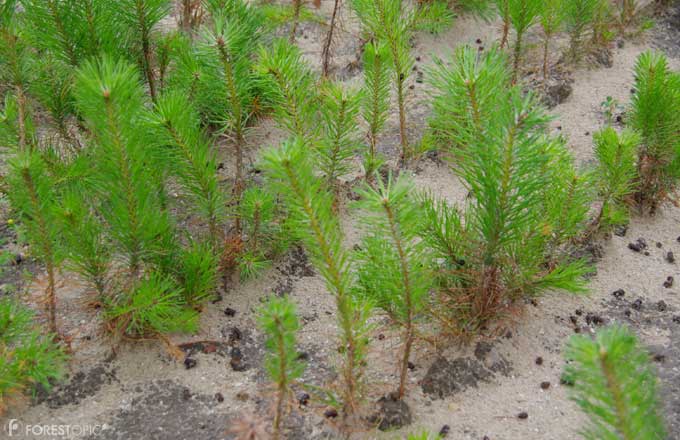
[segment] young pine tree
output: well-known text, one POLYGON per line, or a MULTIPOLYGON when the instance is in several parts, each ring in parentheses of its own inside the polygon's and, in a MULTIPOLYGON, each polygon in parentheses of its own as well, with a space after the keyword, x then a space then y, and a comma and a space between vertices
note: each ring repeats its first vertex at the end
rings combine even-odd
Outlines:
POLYGON ((493 0, 495 4, 498 14, 501 18, 503 24, 502 27, 502 33, 500 45, 500 49, 504 49, 508 42, 509 35, 511 26, 510 5, 510 0, 493 0))
POLYGON ((351 277, 348 254, 343 247, 339 222, 333 211, 333 196, 315 176, 303 142, 299 140, 285 143, 279 148, 269 150, 264 157, 264 163, 270 179, 278 183, 288 205, 295 225, 294 230, 310 254, 314 265, 326 282, 327 288, 335 298, 340 330, 341 352, 344 358, 341 374, 343 410, 347 418, 356 413, 360 396, 360 379, 368 342, 366 322, 369 310, 363 305, 356 302, 351 293, 351 277))
POLYGON ((322 135, 316 149, 319 160, 319 168, 325 179, 328 187, 334 195, 336 205, 338 194, 338 178, 350 171, 350 161, 359 143, 357 121, 360 109, 360 94, 336 83, 327 83, 324 87, 321 96, 320 114, 322 123, 322 135))
POLYGON ((243 223, 245 247, 243 252, 238 258, 239 272, 241 279, 249 279, 256 276, 269 266, 273 257, 281 253, 287 246, 288 239, 283 236, 284 232, 281 223, 283 219, 276 202, 275 192, 258 187, 252 187, 245 190, 240 208, 240 213, 243 223))
POLYGON ((60 239, 61 233, 57 219, 58 193, 52 178, 48 173, 46 164, 38 152, 21 152, 10 161, 10 173, 7 178, 7 182, 9 189, 8 194, 12 207, 18 214, 24 228, 33 253, 38 257, 45 266, 47 274, 47 283, 44 300, 50 331, 56 334, 58 333, 56 314, 57 305, 56 280, 56 273, 62 260, 62 255, 60 247, 60 239))
POLYGON ((34 386, 39 385, 49 389, 54 381, 59 379, 63 376, 66 357, 64 351, 55 344, 52 337, 45 335, 34 325, 32 312, 12 299, 2 298, 0 302, 0 378, 0 416, 4 413, 10 400, 18 394, 31 390, 34 386))
MULTIPOLYGON (((216 8, 209 8, 212 16, 212 24, 202 27, 198 47, 198 61, 202 71, 202 95, 200 99, 208 105, 210 121, 219 123, 223 134, 233 144, 235 155, 234 193, 236 206, 240 201, 242 192, 245 188, 244 175, 244 153, 247 125, 251 118, 257 94, 258 83, 254 73, 253 59, 261 34, 263 18, 256 8, 241 0, 230 0, 216 8)), ((237 217, 236 228, 240 233, 240 222, 237 217)))
POLYGON ((105 223, 108 237, 122 253, 131 278, 135 278, 140 274, 145 262, 152 263, 168 251, 165 245, 174 233, 158 189, 161 185, 158 172, 149 168, 149 163, 157 163, 156 151, 147 146, 147 124, 143 122, 144 95, 136 68, 124 61, 115 62, 107 56, 100 60, 87 62, 79 70, 75 89, 77 106, 95 142, 92 167, 97 208, 105 223))
POLYGON ((634 94, 632 99, 631 126, 640 133, 642 139, 638 160, 638 170, 639 184, 635 198, 642 207, 648 207, 652 213, 675 188, 680 177, 680 106, 680 74, 671 71, 665 56, 659 53, 645 52, 639 56, 635 69, 635 77, 634 94))
POLYGON ((94 211, 82 195, 83 187, 79 189, 70 189, 61 197, 59 214, 62 225, 62 239, 66 250, 65 255, 67 268, 83 277, 96 291, 101 302, 108 290, 109 282, 109 272, 112 266, 113 252, 107 240, 104 228, 94 211))
MULTIPOLYGON (((465 314, 462 320, 465 329, 475 331, 500 312, 516 297, 540 292, 551 287, 574 291, 583 290, 580 278, 584 271, 582 263, 561 259, 545 267, 551 241, 562 242, 564 237, 550 239, 551 229, 543 226, 555 224, 555 219, 546 219, 546 188, 552 188, 554 175, 550 171, 555 165, 562 164, 563 143, 555 142, 546 135, 546 126, 549 118, 532 95, 525 96, 518 87, 509 85, 507 66, 502 56, 496 52, 480 56, 470 47, 458 49, 452 67, 441 63, 434 71, 435 120, 438 136, 458 160, 454 169, 469 190, 470 200, 465 213, 465 228, 468 235, 467 240, 475 244, 473 253, 463 256, 465 269, 454 274, 455 291, 467 305, 461 308, 465 314)), ((435 224, 430 230, 442 227, 435 224)))
POLYGON ((368 149, 364 156, 364 168, 366 179, 370 179, 381 165, 381 161, 377 154, 377 148, 378 138, 385 125, 389 114, 390 100, 390 53, 387 45, 373 41, 365 46, 363 58, 364 66, 364 83, 361 95, 361 116, 368 128, 367 138, 368 142, 368 149))
POLYGON ((628 221, 628 207, 625 199, 635 192, 635 183, 637 176, 636 163, 638 146, 640 142, 640 135, 630 130, 624 130, 620 135, 610 126, 594 134, 595 146, 595 153, 599 164, 595 170, 599 195, 601 199, 601 206, 592 226, 598 229, 605 230, 613 226, 624 224, 628 221))
POLYGON ((413 185, 403 177, 394 182, 390 174, 386 184, 377 176, 376 189, 366 186, 360 193, 362 200, 357 204, 366 215, 361 217, 371 232, 364 239, 358 253, 357 288, 359 295, 387 312, 394 321, 404 328, 404 334, 402 338, 403 354, 400 363, 400 377, 398 391, 399 399, 405 395, 410 353, 415 337, 415 325, 416 315, 421 311, 424 299, 431 285, 431 280, 427 256, 421 243, 416 243, 416 236, 419 230, 420 211, 417 204, 409 197, 413 191, 413 185))
POLYGON ((284 414, 286 401, 291 392, 290 385, 303 374, 305 366, 298 359, 298 354, 296 348, 296 334, 300 327, 298 322, 295 305, 286 297, 280 298, 272 297, 260 310, 259 324, 267 337, 265 344, 268 351, 265 366, 268 373, 276 388, 276 398, 275 413, 273 425, 273 439, 281 438, 281 424, 284 414))
POLYGON ((192 201, 195 210, 208 225, 208 239, 216 249, 221 237, 221 226, 225 213, 226 200, 219 186, 215 154, 210 143, 202 131, 199 116, 185 95, 177 92, 168 92, 157 99, 154 110, 149 116, 149 122, 153 132, 153 139, 159 148, 165 148, 168 166, 172 168, 172 173, 177 176, 184 190, 192 201))
POLYGON ((570 40, 570 46, 568 52, 568 57, 572 62, 576 62, 580 61, 583 55, 583 45, 588 33, 591 29, 594 21, 598 6, 600 5, 601 0, 572 0, 567 3, 565 10, 566 17, 565 21, 570 40))
POLYGON ((34 78, 34 72, 31 51, 27 42, 23 24, 19 22, 15 9, 16 9, 16 1, 6 1, 0 10, 0 82, 7 85, 8 91, 5 97, 5 106, 1 122, 2 137, 8 141, 4 146, 11 146, 20 150, 31 149, 35 146, 35 135, 32 121, 28 90, 34 78))
POLYGON ((648 353, 640 346, 635 336, 625 327, 615 325, 598 331, 594 340, 587 336, 575 335, 570 341, 564 356, 569 362, 566 367, 566 375, 573 384, 572 398, 588 416, 590 423, 581 433, 584 439, 652 440, 667 438, 660 411, 657 395, 657 380, 653 371, 648 353))
POLYGON ((401 160, 407 160, 411 154, 408 142, 405 99, 406 101, 406 82, 412 71, 414 61, 410 51, 410 39, 415 18, 413 11, 409 10, 401 0, 353 0, 353 7, 366 33, 388 47, 392 65, 393 85, 396 92, 399 116, 399 121, 401 152, 401 160))
POLYGON ((169 14, 171 7, 171 0, 119 0, 113 4, 116 19, 124 26, 125 35, 129 40, 127 45, 132 51, 144 75, 151 99, 155 102, 157 95, 157 81, 154 57, 155 38, 156 28, 160 21, 169 14))
POLYGON ((543 31, 543 65, 542 70, 544 83, 547 83, 549 68, 549 64, 550 44, 555 35, 561 31, 565 20, 565 0, 545 0, 540 14, 539 21, 543 31))
POLYGON ((525 34, 530 27, 537 21, 543 8, 543 0, 509 0, 509 13, 511 24, 515 31, 515 42, 513 52, 513 82, 516 82, 520 68, 523 46, 522 46, 525 34))
POLYGON ((273 42, 269 48, 261 48, 259 55, 258 71, 267 82, 266 88, 272 91, 271 99, 275 118, 278 124, 287 130, 289 134, 301 140, 307 145, 311 145, 319 137, 318 123, 318 94, 316 90, 316 79, 309 66, 303 59, 300 49, 284 40, 280 39, 273 42))
POLYGON ((198 314, 193 310, 185 307, 182 289, 170 277, 157 273, 152 273, 139 278, 125 295, 107 298, 104 316, 110 331, 117 336, 126 336, 135 338, 156 336, 161 337, 166 334, 177 332, 195 332, 198 326, 198 314))

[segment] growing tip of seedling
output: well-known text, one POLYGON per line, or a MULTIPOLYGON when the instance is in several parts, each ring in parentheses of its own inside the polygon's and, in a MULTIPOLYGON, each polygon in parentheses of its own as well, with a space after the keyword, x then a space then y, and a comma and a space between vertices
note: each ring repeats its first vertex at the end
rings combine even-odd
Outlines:
POLYGON ((103 89, 102 94, 103 98, 105 99, 109 99, 110 97, 110 90, 108 89, 103 89))

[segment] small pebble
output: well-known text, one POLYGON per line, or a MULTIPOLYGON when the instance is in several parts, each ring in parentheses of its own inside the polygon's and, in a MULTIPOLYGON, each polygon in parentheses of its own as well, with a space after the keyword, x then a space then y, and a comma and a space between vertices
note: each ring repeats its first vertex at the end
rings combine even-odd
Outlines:
POLYGON ((543 364, 543 358, 539 356, 535 360, 535 364, 540 366, 541 365, 543 364))
POLYGON ((222 393, 219 392, 215 394, 215 399, 220 403, 224 401, 224 395, 223 397, 222 393))
POLYGON ((224 310, 224 314, 228 317, 232 317, 236 315, 236 310, 230 307, 228 307, 224 310))
POLYGON ((309 394, 305 392, 301 392, 298 396, 297 398, 300 405, 305 406, 308 404, 310 397, 310 395, 309 394))
POLYGON ((187 357, 187 358, 184 359, 184 365, 187 370, 190 369, 194 368, 197 364, 197 362, 195 359, 187 357))
POLYGON ((324 412, 324 416, 327 418, 335 418, 339 415, 338 414, 337 410, 333 408, 329 408, 324 412))
POLYGON ((546 381, 543 382, 542 381, 540 385, 541 389, 546 390, 550 388, 550 382, 546 381))
POLYGON ((634 310, 639 311, 642 309, 643 303, 641 298, 637 298, 631 305, 631 306, 634 310))
POLYGON ((674 280, 673 276, 668 276, 666 280, 663 284, 664 287, 666 288, 670 288, 673 286, 674 280))
POLYGON ((667 262, 671 264, 675 263, 675 259, 674 254, 672 251, 667 252, 667 253, 665 258, 667 262))
POLYGON ((415 364, 410 361, 408 361, 407 366, 409 370, 414 370, 415 368, 415 364))
POLYGON ((666 311, 668 307, 664 300, 660 300, 657 304, 657 310, 661 312, 662 312, 666 311))
POLYGON ((624 289, 618 289, 612 293, 613 296, 618 299, 622 298, 625 296, 625 292, 624 289))
POLYGON ((439 436, 442 438, 446 438, 450 431, 450 427, 448 424, 444 424, 446 425, 443 425, 439 432, 439 436))
POLYGON ((524 411, 522 411, 516 416, 520 419, 527 419, 528 417, 528 413, 524 411))

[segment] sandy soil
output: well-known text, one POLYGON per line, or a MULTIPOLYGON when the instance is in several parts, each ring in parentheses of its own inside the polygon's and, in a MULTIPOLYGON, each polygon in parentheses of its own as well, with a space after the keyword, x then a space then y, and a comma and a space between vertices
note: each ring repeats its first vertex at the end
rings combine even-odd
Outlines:
MULTIPOLYGON (((413 413, 413 424, 397 432, 361 431, 351 436, 358 439, 397 438, 425 429, 438 433, 447 424, 450 438, 484 440, 575 440, 586 419, 568 399, 568 387, 559 384, 564 364, 561 351, 573 332, 591 332, 604 322, 620 321, 631 325, 654 355, 661 380, 664 409, 673 440, 680 437, 680 270, 664 258, 669 251, 680 257, 680 208, 667 206, 653 218, 635 217, 625 235, 601 243, 601 254, 588 296, 572 296, 554 292, 527 306, 506 334, 498 339, 476 341, 464 348, 452 343, 438 348, 420 342, 414 355, 407 402, 413 413), (630 251, 627 244, 644 237, 649 255, 630 251), (670 289, 662 286, 668 276, 675 276, 676 285, 670 289), (621 299, 611 294, 620 288, 626 292, 621 299), (519 420, 518 413, 526 411, 528 418, 519 420), (541 382, 550 382, 549 388, 542 390, 541 382)), ((243 417, 255 422, 269 416, 267 382, 262 367, 262 337, 255 327, 255 311, 267 294, 288 292, 298 305, 303 325, 299 338, 301 351, 307 354, 309 366, 302 381, 319 386, 333 384, 336 356, 334 304, 301 251, 294 250, 257 280, 235 286, 218 302, 205 306, 199 335, 172 337, 173 342, 215 341, 186 348, 186 360, 175 360, 157 341, 121 345, 114 356, 93 314, 82 303, 83 290, 73 278, 65 276, 60 291, 61 322, 73 340, 74 353, 67 382, 12 408, 5 419, 17 419, 26 424, 99 424, 105 427, 99 439, 228 439, 227 430, 243 417), (227 316, 226 308, 232 308, 236 315, 227 316)), ((675 22, 662 20, 651 34, 613 49, 613 67, 584 67, 573 73, 573 93, 566 101, 552 109, 554 130, 566 135, 578 165, 587 166, 593 159, 592 134, 604 124, 600 104, 609 95, 625 105, 629 100, 635 59, 640 52, 656 44, 668 52, 674 66, 680 69, 680 51, 659 34, 673 28, 675 22)), ((458 44, 490 46, 497 37, 499 25, 462 17, 442 36, 418 35, 414 43, 418 71, 425 71, 435 55, 447 57, 458 44)), ((367 375, 368 406, 386 392, 396 380, 397 338, 378 314, 367 375)), ((463 201, 466 192, 447 165, 425 157, 407 169, 420 189, 429 189, 455 203, 463 201)), ((313 397, 306 406, 291 402, 290 439, 336 438, 330 422, 324 416, 325 405, 313 397)), ((345 7, 343 31, 335 47, 337 74, 353 84, 358 81, 356 24, 348 18, 345 7)), ((413 143, 421 137, 427 114, 426 85, 416 82, 413 74, 409 110, 409 132, 413 143)), ((312 64, 318 66, 323 30, 316 24, 303 24, 297 40, 312 64)), ((282 135, 266 120, 251 133, 250 159, 255 162, 259 148, 276 144, 282 135)), ((395 164, 397 153, 397 120, 394 114, 379 149, 395 164)), ((344 213, 343 222, 349 247, 360 238, 354 217, 344 213)), ((37 295, 41 279, 39 275, 27 295, 37 295)), ((330 15, 331 1, 322 1, 321 14, 330 15)), ((225 160, 225 180, 229 172, 229 151, 220 152, 225 160)))

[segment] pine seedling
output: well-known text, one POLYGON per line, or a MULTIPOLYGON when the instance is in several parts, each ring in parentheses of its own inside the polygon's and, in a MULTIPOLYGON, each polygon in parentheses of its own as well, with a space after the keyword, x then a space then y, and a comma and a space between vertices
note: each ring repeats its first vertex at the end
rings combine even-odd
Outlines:
POLYGON ((38 385, 49 389, 54 381, 59 379, 63 376, 66 357, 64 351, 55 344, 52 337, 42 335, 40 330, 33 323, 34 318, 32 312, 12 299, 2 298, 0 302, 0 415, 4 412, 9 402, 13 397, 38 385))
POLYGON ((273 42, 269 48, 261 47, 259 55, 258 70, 263 78, 268 82, 267 88, 272 90, 272 102, 274 110, 274 115, 279 125, 286 129, 289 134, 296 137, 310 146, 318 137, 317 118, 318 109, 316 87, 316 79, 307 63, 303 59, 300 50, 286 41, 280 39, 273 42))
POLYGON ((568 361, 565 373, 574 384, 571 397, 589 418, 590 424, 580 433, 584 439, 641 440, 653 440, 666 438, 666 433, 660 411, 657 394, 658 382, 651 365, 649 355, 640 345, 631 331, 621 325, 614 325, 598 331, 593 340, 587 336, 575 335, 570 340, 564 356, 568 361))
POLYGON ((49 55, 37 61, 35 81, 30 86, 29 91, 50 114, 51 121, 62 139, 75 146, 77 142, 74 135, 69 129, 68 121, 75 113, 75 105, 72 92, 74 76, 73 69, 64 62, 49 55))
POLYGON ((390 53, 387 45, 373 41, 366 44, 364 51, 364 83, 361 95, 361 116, 368 128, 367 138, 368 142, 368 149, 364 156, 364 167, 366 179, 370 179, 380 166, 382 162, 377 155, 377 147, 379 135, 383 129, 388 118, 390 102, 390 53))
POLYGON ((624 35, 626 30, 630 25, 638 14, 638 10, 639 6, 637 0, 621 0, 617 2, 618 6, 619 17, 618 17, 620 29, 621 34, 624 35))
POLYGON ((122 252, 131 277, 137 278, 144 262, 153 262, 159 255, 168 252, 163 247, 173 233, 167 212, 162 208, 162 200, 157 192, 161 185, 158 180, 160 169, 155 172, 147 165, 159 159, 146 144, 147 124, 142 122, 143 115, 144 95, 136 68, 124 61, 115 62, 107 57, 99 61, 86 62, 78 72, 76 86, 76 100, 77 106, 90 132, 94 134, 95 150, 93 167, 96 171, 93 175, 96 199, 105 207, 99 211, 107 226, 107 235, 122 252))
POLYGON ((598 161, 596 173, 599 195, 601 199, 601 206, 592 226, 598 229, 608 229, 612 226, 624 224, 628 221, 628 208, 626 204, 626 198, 634 193, 637 174, 636 163, 638 146, 640 142, 640 135, 630 130, 624 130, 620 135, 610 126, 594 134, 595 148, 595 154, 598 161))
MULTIPOLYGON (((236 204, 240 203, 241 195, 245 187, 243 165, 246 128, 252 114, 258 86, 253 68, 253 58, 259 39, 262 26, 262 17, 255 8, 241 0, 230 0, 218 9, 211 9, 213 24, 202 28, 198 45, 198 55, 203 68, 204 99, 212 100, 210 118, 221 125, 223 134, 233 143, 236 161, 234 191, 236 204)), ((237 217, 236 231, 240 232, 240 222, 237 217)))
POLYGON ((182 289, 169 277, 156 273, 151 273, 138 280, 129 292, 110 298, 110 303, 106 305, 104 318, 107 322, 111 332, 119 336, 140 337, 157 336, 175 332, 194 332, 198 326, 198 316, 195 311, 184 307, 182 289))
POLYGON ((446 29, 450 28, 456 16, 448 2, 440 0, 432 0, 434 1, 420 3, 418 7, 415 18, 415 28, 421 31, 425 31, 435 35, 443 33, 446 29))
POLYGON ((671 71, 665 56, 661 53, 645 52, 639 56, 635 69, 635 81, 630 120, 632 127, 640 133, 642 140, 638 160, 638 176, 640 180, 635 198, 642 207, 648 207, 653 213, 658 206, 677 186, 677 182, 680 177, 680 107, 680 74, 671 71))
POLYGON ((406 82, 412 72, 414 60, 410 52, 410 39, 415 21, 415 15, 413 11, 408 9, 401 0, 353 0, 352 5, 366 33, 380 42, 388 46, 392 65, 393 85, 396 92, 399 115, 399 121, 401 152, 401 160, 407 160, 411 154, 408 143, 405 101, 406 97, 406 82))
POLYGON ((303 374, 305 366, 298 360, 299 356, 296 349, 296 333, 300 328, 294 303, 286 297, 281 298, 271 297, 265 305, 259 311, 259 323, 262 330, 267 336, 265 343, 268 352, 265 362, 265 367, 276 388, 276 402, 273 426, 273 439, 281 438, 281 425, 285 409, 285 404, 291 392, 291 385, 303 374))
POLYGON ((225 212, 226 200, 220 188, 217 173, 217 161, 211 145, 200 128, 200 117, 184 94, 175 92, 169 92, 158 98, 153 112, 149 116, 149 121, 154 130, 154 140, 161 148, 170 146, 167 161, 174 175, 178 176, 183 188, 194 204, 195 210, 208 225, 209 241, 216 247, 221 237, 220 228, 225 212))
POLYGON ((259 187, 251 187, 244 192, 243 199, 240 207, 244 230, 245 244, 245 249, 239 260, 240 275, 242 279, 249 279, 255 277, 270 265, 272 257, 279 253, 283 249, 279 247, 285 239, 281 235, 281 227, 277 222, 277 208, 275 198, 272 192, 259 187))
POLYGON ((393 182, 391 174, 385 184, 378 176, 375 190, 367 185, 360 193, 362 200, 357 204, 367 216, 362 217, 370 230, 369 235, 364 239, 359 253, 358 280, 357 289, 364 298, 387 312, 391 318, 404 328, 404 334, 402 338, 403 354, 400 364, 400 378, 398 392, 398 397, 402 399, 405 394, 410 354, 415 337, 415 320, 423 305, 423 301, 431 285, 431 279, 427 262, 428 258, 422 245, 415 242, 419 226, 420 212, 417 205, 409 196, 413 191, 413 185, 403 177, 393 182))
POLYGON ((543 8, 543 0, 509 0, 509 12, 511 24, 515 31, 516 37, 514 46, 513 65, 513 82, 516 82, 518 76, 521 60, 523 47, 522 45, 525 33, 535 23, 539 17, 543 8))
POLYGON ((18 214, 26 231, 26 237, 31 245, 32 252, 45 264, 47 275, 47 283, 44 300, 50 332, 58 333, 56 315, 57 302, 56 295, 56 273, 62 260, 59 245, 60 230, 56 214, 58 204, 56 188, 46 169, 46 165, 38 153, 34 152, 21 152, 10 161, 11 172, 7 179, 7 183, 10 189, 8 194, 12 207, 18 214))
POLYGON ((570 45, 568 55, 572 62, 577 62, 581 60, 583 53, 583 44, 593 24, 597 10, 601 0, 574 0, 567 2, 565 10, 566 17, 565 21, 570 40, 570 45))
POLYGON ((611 3, 609 0, 599 0, 596 6, 592 26, 592 42, 597 47, 605 47, 608 43, 613 38, 614 34, 611 30, 613 22, 613 15, 611 3))
MULTIPOLYGON (((518 296, 537 293, 551 287, 577 292, 584 290, 580 277, 586 269, 581 262, 561 259, 545 267, 552 241, 563 242, 563 236, 551 239, 552 227, 541 234, 545 221, 546 188, 553 188, 553 168, 563 163, 564 143, 551 140, 544 131, 549 118, 531 93, 526 97, 517 86, 508 87, 508 74, 504 59, 498 52, 480 56, 471 48, 462 48, 456 54, 453 66, 447 67, 442 63, 434 70, 435 97, 461 97, 457 99, 435 101, 435 121, 442 121, 437 127, 440 139, 444 140, 458 160, 455 170, 469 191, 470 200, 465 213, 465 227, 469 235, 466 240, 475 244, 474 251, 462 257, 466 268, 452 275, 459 280, 451 283, 460 287, 453 291, 465 305, 461 307, 463 329, 474 331, 498 314, 507 302, 518 296)), ((573 174, 565 167, 565 175, 573 174)), ((578 208, 577 202, 567 204, 578 208)), ((565 225, 558 228, 569 230, 565 225)))
POLYGON ((543 31, 543 81, 547 85, 549 66, 550 43, 554 36, 562 30, 565 18, 565 0, 545 0, 540 14, 539 21, 543 31))
POLYGON ((357 303, 351 294, 351 276, 349 264, 349 257, 342 245, 342 236, 338 219, 333 211, 333 196, 315 176, 303 142, 298 139, 291 142, 287 142, 277 149, 271 149, 264 155, 264 163, 270 178, 278 183, 288 205, 295 225, 294 230, 311 256, 312 262, 326 282, 326 287, 335 298, 340 329, 341 351, 345 357, 341 372, 343 409, 346 416, 355 415, 359 401, 359 381, 368 343, 366 321, 368 317, 368 310, 364 305, 357 303))
MULTIPOLYGON (((559 259, 563 247, 578 239, 586 231, 589 212, 594 196, 592 188, 594 183, 592 173, 579 173, 575 167, 573 157, 569 152, 565 139, 560 137, 545 140, 545 152, 550 158, 542 171, 547 182, 544 189, 545 211, 544 219, 540 228, 542 237, 547 238, 547 252, 545 259, 551 262, 559 259)), ((570 252, 571 248, 567 247, 566 251, 570 252)))
POLYGON ((81 191, 75 190, 69 190, 61 197, 59 214, 62 224, 62 238, 65 248, 66 268, 77 273, 95 289, 101 300, 107 292, 109 284, 109 272, 112 266, 113 252, 107 241, 103 225, 92 209, 83 198, 81 191))
POLYGON ((144 75, 151 99, 155 102, 157 95, 157 82, 154 59, 155 35, 155 29, 158 24, 170 12, 171 4, 170 0, 120 0, 113 3, 116 18, 125 28, 125 34, 129 39, 128 43, 134 54, 144 75))
POLYGON ((5 94, 5 106, 3 118, 3 132, 10 134, 9 138, 17 141, 8 144, 20 150, 30 149, 34 147, 35 141, 29 100, 27 94, 29 86, 33 80, 34 74, 30 49, 26 41, 22 25, 17 20, 14 9, 15 2, 10 1, 5 4, 0 17, 0 82, 10 85, 11 99, 5 94))
POLYGON ((191 307, 196 308, 203 302, 215 296, 218 279, 219 259, 211 243, 203 243, 195 242, 181 250, 179 258, 179 266, 176 278, 181 286, 185 303, 191 307))
POLYGON ((328 187, 334 195, 337 205, 338 187, 337 180, 350 171, 350 162, 359 143, 357 134, 358 130, 357 121, 360 109, 360 94, 336 83, 329 83, 324 86, 321 97, 320 113, 323 133, 316 149, 319 160, 319 167, 328 187))

